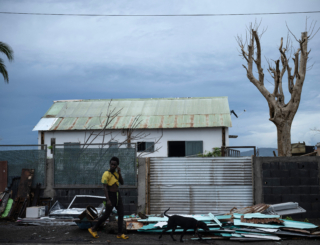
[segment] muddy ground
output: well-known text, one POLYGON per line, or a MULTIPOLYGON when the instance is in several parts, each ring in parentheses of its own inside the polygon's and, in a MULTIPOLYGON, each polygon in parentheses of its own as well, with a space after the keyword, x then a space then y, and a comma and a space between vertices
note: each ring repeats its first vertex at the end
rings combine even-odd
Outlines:
MULTIPOLYGON (((127 232, 129 239, 127 240, 117 239, 115 234, 117 225, 115 221, 108 225, 106 229, 99 231, 99 238, 95 239, 90 235, 88 231, 79 229, 78 226, 21 226, 16 223, 10 222, 0 222, 0 244, 11 244, 15 243, 24 244, 84 244, 106 244, 110 245, 115 244, 115 245, 130 244, 157 244, 161 245, 170 244, 180 244, 180 242, 173 242, 169 234, 164 235, 160 241, 158 238, 160 233, 139 233, 135 231, 127 232)), ((258 245, 270 244, 285 245, 290 244, 295 245, 302 244, 311 245, 320 244, 320 239, 302 239, 296 240, 289 239, 291 240, 283 240, 279 242, 250 242, 250 244, 260 244, 258 245)), ((202 242, 189 240, 193 237, 192 233, 189 233, 184 236, 184 244, 215 244, 219 245, 240 244, 238 241, 220 240, 209 240, 202 242)), ((320 226, 320 219, 315 220, 310 220, 310 222, 320 226)), ((177 233, 174 237, 178 240, 180 237, 181 233, 177 233)))

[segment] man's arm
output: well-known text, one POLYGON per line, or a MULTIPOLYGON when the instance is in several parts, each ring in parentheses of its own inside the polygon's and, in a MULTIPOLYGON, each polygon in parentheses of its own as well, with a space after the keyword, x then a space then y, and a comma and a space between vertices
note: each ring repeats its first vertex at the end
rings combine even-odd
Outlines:
POLYGON ((118 167, 117 166, 117 171, 119 175, 119 181, 122 186, 124 183, 121 173, 121 169, 118 167))

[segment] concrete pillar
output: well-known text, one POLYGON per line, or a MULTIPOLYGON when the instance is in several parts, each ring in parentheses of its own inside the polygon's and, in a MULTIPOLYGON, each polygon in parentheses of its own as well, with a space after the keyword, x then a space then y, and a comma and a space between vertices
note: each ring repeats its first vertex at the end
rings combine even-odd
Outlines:
POLYGON ((52 197, 52 199, 55 195, 54 184, 54 159, 47 159, 46 166, 46 187, 44 191, 44 196, 47 197, 52 197))
POLYGON ((140 212, 145 213, 146 209, 145 210, 146 197, 145 192, 146 194, 146 158, 139 158, 138 165, 138 204, 137 211, 140 212))

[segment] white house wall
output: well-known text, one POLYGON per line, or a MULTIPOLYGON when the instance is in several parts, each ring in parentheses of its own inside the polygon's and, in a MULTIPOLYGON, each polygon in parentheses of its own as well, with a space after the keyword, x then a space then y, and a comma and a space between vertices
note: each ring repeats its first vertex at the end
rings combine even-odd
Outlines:
MULTIPOLYGON (((203 141, 203 151, 212 151, 212 148, 218 147, 220 148, 222 144, 222 128, 199 128, 177 129, 163 129, 163 135, 158 144, 155 145, 155 149, 161 147, 158 151, 147 155, 149 157, 168 157, 167 142, 170 141, 203 141)), ((51 145, 51 138, 56 138, 56 144, 63 144, 66 142, 77 142, 81 143, 81 144, 85 142, 85 131, 44 131, 44 144, 51 145)), ((155 141, 160 137, 162 133, 162 129, 145 129, 145 133, 151 134, 142 140, 139 140, 139 142, 144 141, 148 142, 155 141)), ((126 136, 122 136, 120 130, 113 130, 113 136, 117 135, 116 136, 116 141, 121 142, 125 140, 126 136)), ((228 128, 226 128, 226 145, 229 146, 229 139, 228 128)), ((98 137, 93 143, 102 143, 102 137, 98 137)), ((38 137, 38 142, 40 145, 41 139, 41 133, 39 130, 38 137)), ((108 142, 110 140, 110 136, 106 136, 105 142, 108 142)), ((50 149, 48 149, 48 156, 51 157, 52 155, 50 149)), ((87 131, 86 135, 91 134, 87 131)), ((132 141, 132 143, 136 143, 136 141, 132 141)))

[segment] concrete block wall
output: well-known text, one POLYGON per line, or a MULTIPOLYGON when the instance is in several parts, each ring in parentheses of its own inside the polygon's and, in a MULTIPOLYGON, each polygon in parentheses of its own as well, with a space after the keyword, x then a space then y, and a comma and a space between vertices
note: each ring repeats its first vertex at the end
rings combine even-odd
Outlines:
POLYGON ((260 203, 273 204, 287 202, 298 202, 301 207, 308 211, 305 213, 294 215, 288 215, 297 218, 320 218, 320 185, 319 181, 320 177, 320 157, 311 156, 309 157, 253 157, 254 183, 254 194, 255 203, 260 203))

